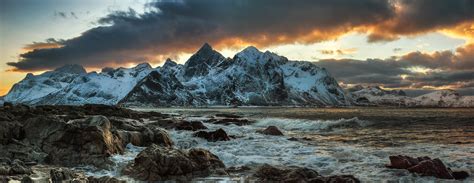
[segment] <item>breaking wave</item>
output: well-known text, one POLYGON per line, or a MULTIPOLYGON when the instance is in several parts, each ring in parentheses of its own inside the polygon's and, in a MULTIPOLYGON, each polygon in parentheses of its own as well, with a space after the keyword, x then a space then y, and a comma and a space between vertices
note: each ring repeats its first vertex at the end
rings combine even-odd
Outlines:
POLYGON ((254 126, 262 127, 266 127, 272 125, 277 127, 286 131, 329 131, 335 129, 348 128, 365 127, 370 126, 374 124, 373 122, 364 120, 360 120, 356 117, 348 119, 330 120, 312 120, 298 119, 276 118, 265 118, 257 120, 254 126))

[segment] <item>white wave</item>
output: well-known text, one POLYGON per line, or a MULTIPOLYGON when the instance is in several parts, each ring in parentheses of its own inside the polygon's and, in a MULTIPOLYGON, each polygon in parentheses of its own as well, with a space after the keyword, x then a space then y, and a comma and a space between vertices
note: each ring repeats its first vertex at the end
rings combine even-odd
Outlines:
POLYGON ((338 120, 314 120, 298 119, 276 118, 265 118, 257 120, 258 121, 252 125, 260 127, 266 127, 272 125, 277 127, 286 131, 311 131, 330 130, 342 128, 346 128, 363 127, 369 126, 373 124, 371 121, 360 120, 356 117, 348 119, 343 118, 338 120))

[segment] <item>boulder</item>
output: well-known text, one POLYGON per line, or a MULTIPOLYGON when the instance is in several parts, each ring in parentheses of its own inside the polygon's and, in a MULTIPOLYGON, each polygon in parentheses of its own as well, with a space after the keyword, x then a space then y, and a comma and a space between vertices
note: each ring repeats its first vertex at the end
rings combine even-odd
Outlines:
POLYGON ((87 182, 92 183, 126 183, 126 181, 120 180, 116 178, 107 176, 99 177, 94 177, 90 176, 87 178, 87 182))
POLYGON ((406 169, 411 172, 419 174, 423 176, 431 176, 443 179, 465 179, 470 175, 464 171, 460 171, 454 172, 449 168, 445 166, 443 162, 439 158, 433 159, 426 157, 421 157, 415 158, 407 156, 398 155, 396 156, 389 156, 390 164, 385 167, 391 168, 402 169, 406 169))
POLYGON ((407 170, 413 173, 417 173, 423 176, 432 176, 443 179, 454 179, 451 170, 446 167, 441 160, 436 158, 437 159, 429 160, 424 160, 413 166, 408 168, 407 170))
POLYGON ((229 141, 230 139, 226 132, 222 129, 221 128, 217 130, 209 132, 205 131, 200 131, 195 133, 194 136, 197 137, 203 138, 207 140, 208 141, 212 142, 221 141, 229 141))
POLYGON ((211 118, 211 119, 204 121, 208 123, 209 123, 225 125, 229 125, 233 124, 239 126, 247 125, 253 122, 249 120, 244 118, 211 118))
POLYGON ((133 163, 129 164, 123 171, 124 174, 142 181, 160 181, 173 179, 174 180, 188 180, 196 176, 206 176, 224 169, 225 167, 221 160, 215 155, 204 149, 191 149, 187 151, 160 146, 153 144, 138 154, 133 163))
POLYGON ((25 175, 29 175, 33 173, 32 169, 30 167, 26 166, 24 162, 20 160, 16 159, 12 161, 9 159, 5 158, 0 161, 0 175, 3 176, 25 175))
POLYGON ((176 125, 175 129, 180 130, 184 130, 195 131, 203 129, 208 129, 202 122, 196 121, 190 121, 192 122, 185 121, 181 121, 176 125))
POLYGON ((22 127, 23 125, 20 123, 16 121, 0 121, 0 144, 8 144, 13 142, 13 140, 21 140, 23 139, 25 135, 23 130, 22 127))
POLYGON ((269 126, 264 130, 260 130, 256 132, 259 133, 267 135, 279 136, 283 136, 284 134, 275 126, 269 126))
POLYGON ((452 173, 453 177, 457 180, 463 180, 469 177, 469 173, 465 171, 453 171, 452 173))
POLYGON ((75 172, 72 171, 68 169, 64 168, 59 168, 55 169, 51 169, 50 172, 50 178, 52 182, 64 182, 73 180, 76 177, 75 172))
POLYGON ((390 161, 390 165, 385 165, 390 168, 399 169, 406 169, 418 164, 421 161, 426 160, 430 160, 430 158, 428 157, 421 157, 415 158, 407 156, 399 155, 395 156, 389 156, 390 161))
POLYGON ((215 117, 231 118, 241 118, 243 117, 235 114, 223 113, 218 113, 220 114, 215 114, 215 117))
POLYGON ((111 125, 108 119, 103 116, 92 116, 85 119, 82 119, 70 121, 64 125, 62 129, 58 129, 48 136, 43 137, 42 147, 43 151, 47 153, 46 162, 48 163, 66 166, 87 165, 93 165, 100 168, 106 168, 111 162, 108 158, 114 154, 120 154, 124 152, 124 144, 119 136, 115 131, 111 131, 111 125))
POLYGON ((326 177, 320 175, 314 170, 306 168, 296 167, 287 167, 279 168, 266 164, 259 167, 255 172, 254 176, 258 178, 260 182, 282 182, 286 183, 295 182, 314 182, 331 183, 335 182, 348 183, 356 183, 360 182, 358 179, 351 175, 338 175, 326 177))

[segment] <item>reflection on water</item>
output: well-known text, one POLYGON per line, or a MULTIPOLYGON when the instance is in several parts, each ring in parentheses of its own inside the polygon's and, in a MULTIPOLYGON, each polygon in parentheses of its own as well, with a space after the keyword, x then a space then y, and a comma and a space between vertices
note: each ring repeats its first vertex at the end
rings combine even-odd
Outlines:
MULTIPOLYGON (((207 149, 219 156, 227 166, 255 165, 265 163, 277 165, 292 165, 303 166, 315 169, 323 175, 338 174, 352 174, 366 182, 395 181, 402 182, 437 181, 432 177, 419 177, 402 170, 387 169, 383 166, 388 162, 388 156, 400 154, 412 156, 428 156, 440 159, 454 169, 462 169, 474 174, 474 109, 421 109, 369 108, 318 109, 304 108, 223 108, 179 109, 169 108, 165 109, 151 109, 166 113, 179 113, 184 117, 210 115, 218 113, 231 113, 243 115, 257 122, 247 126, 229 126, 206 124, 211 130, 222 128, 231 135, 242 136, 239 138, 224 142, 208 142, 202 139, 192 137, 192 132, 182 131, 170 131, 171 135, 177 146, 181 148, 202 147, 207 149), (265 136, 254 132, 269 125, 276 125, 285 133, 285 137, 265 136), (290 137, 298 138, 298 141, 288 141, 290 137)), ((474 182, 472 176, 463 182, 474 182)), ((191 120, 200 120, 200 118, 187 118, 191 120)))

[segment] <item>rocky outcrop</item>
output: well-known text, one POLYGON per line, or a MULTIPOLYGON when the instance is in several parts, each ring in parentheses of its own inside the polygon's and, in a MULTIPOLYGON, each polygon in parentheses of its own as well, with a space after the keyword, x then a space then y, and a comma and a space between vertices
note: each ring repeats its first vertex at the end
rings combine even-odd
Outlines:
MULTIPOLYGON (((46 162, 65 166, 88 165, 105 168, 105 166, 111 163, 109 157, 114 154, 119 154, 124 152, 124 144, 116 132, 111 131, 111 125, 108 119, 103 116, 94 116, 84 119, 80 119, 71 121, 62 125, 56 130, 44 136, 40 135, 41 142, 40 143, 44 152, 48 154, 46 158, 46 162)), ((36 120, 29 123, 34 127, 38 124, 36 120)), ((38 126, 39 131, 45 127, 38 126)), ((36 132, 30 133, 27 131, 28 135, 36 132)))
POLYGON ((295 182, 310 182, 333 183, 356 183, 360 182, 358 179, 351 175, 340 175, 325 177, 320 175, 314 170, 306 168, 295 167, 293 168, 279 168, 269 165, 263 165, 256 170, 254 176, 258 178, 260 182, 282 182, 286 183, 295 182))
POLYGON ((202 122, 196 121, 190 121, 192 122, 185 121, 181 121, 176 125, 175 129, 180 130, 184 130, 195 131, 204 129, 208 129, 202 122))
POLYGON ((257 133, 259 133, 267 135, 279 136, 283 136, 284 134, 277 128, 279 127, 273 126, 268 126, 266 129, 262 130, 258 130, 257 133))
POLYGON ((229 125, 233 124, 239 126, 247 125, 254 122, 244 118, 233 118, 223 117, 225 118, 219 117, 215 117, 210 119, 209 119, 203 122, 210 123, 224 125, 229 125))
POLYGON ((22 105, 8 105, 0 108, 0 155, 5 158, 21 160, 29 164, 52 164, 64 166, 91 165, 101 168, 106 168, 113 163, 108 158, 114 154, 124 153, 124 147, 129 143, 138 146, 147 146, 151 144, 158 144, 169 147, 173 144, 167 132, 154 122, 144 123, 142 118, 147 118, 159 121, 167 116, 159 113, 138 112, 113 106, 97 105, 73 106, 42 106, 30 107, 22 105), (102 113, 108 116, 96 115, 102 113))
POLYGON ((443 179, 465 179, 470 175, 464 171, 458 171, 453 172, 450 168, 446 167, 442 161, 438 158, 434 159, 427 157, 421 157, 415 158, 407 156, 398 155, 396 156, 389 156, 390 164, 385 166, 389 168, 402 169, 406 169, 411 172, 419 174, 423 176, 432 176, 443 179))
POLYGON ((160 181, 173 179, 174 180, 188 180, 193 177, 198 176, 206 176, 212 173, 221 172, 225 167, 221 160, 216 156, 208 151, 203 149, 191 149, 188 151, 180 150, 156 145, 152 145, 147 148, 138 154, 133 163, 129 164, 124 170, 123 173, 138 180, 147 181, 160 181))
POLYGON ((220 129, 213 131, 209 132, 205 131, 200 131, 195 133, 194 136, 197 137, 203 138, 207 140, 208 141, 212 142, 221 141, 226 141, 230 140, 229 136, 227 134, 224 130, 220 128, 220 129))

